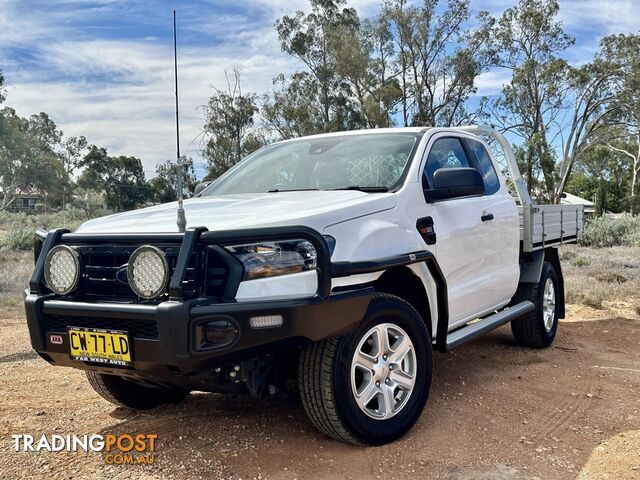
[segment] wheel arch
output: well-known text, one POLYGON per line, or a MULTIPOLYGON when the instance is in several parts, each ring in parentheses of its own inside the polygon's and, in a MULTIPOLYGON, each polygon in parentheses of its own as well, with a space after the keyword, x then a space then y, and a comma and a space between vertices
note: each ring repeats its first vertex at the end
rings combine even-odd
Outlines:
POLYGON ((543 250, 539 250, 526 254, 522 254, 521 261, 521 271, 519 283, 539 283, 541 276, 544 262, 550 263, 556 273, 558 284, 560 303, 558 313, 559 318, 565 318, 565 296, 564 281, 558 249, 554 247, 549 247, 543 250))
POLYGON ((433 318, 431 307, 433 303, 430 299, 422 279, 408 266, 402 266, 386 270, 372 285, 376 292, 387 293, 401 298, 411 304, 419 314, 428 330, 432 339, 433 337, 433 318))

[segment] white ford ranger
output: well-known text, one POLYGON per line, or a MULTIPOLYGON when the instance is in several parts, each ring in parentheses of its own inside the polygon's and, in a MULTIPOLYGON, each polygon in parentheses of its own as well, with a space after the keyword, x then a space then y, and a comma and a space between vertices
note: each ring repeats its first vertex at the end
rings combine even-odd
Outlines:
POLYGON ((402 128, 327 134, 275 143, 254 153, 184 204, 188 228, 181 233, 175 225, 176 203, 90 220, 72 233, 64 230, 38 231, 35 243, 36 266, 24 299, 32 346, 50 364, 84 369, 94 390, 114 404, 141 409, 181 400, 192 390, 270 395, 297 388, 308 415, 317 428, 331 437, 355 444, 374 445, 392 441, 407 432, 419 417, 429 396, 434 348, 445 351, 509 322, 517 344, 540 349, 551 345, 564 312, 564 287, 556 246, 575 241, 582 226, 582 210, 576 206, 532 206, 507 140, 487 126, 455 128, 402 128), (510 172, 508 185, 483 136, 501 146, 510 172), (517 191, 518 201, 510 194, 510 185, 517 191))

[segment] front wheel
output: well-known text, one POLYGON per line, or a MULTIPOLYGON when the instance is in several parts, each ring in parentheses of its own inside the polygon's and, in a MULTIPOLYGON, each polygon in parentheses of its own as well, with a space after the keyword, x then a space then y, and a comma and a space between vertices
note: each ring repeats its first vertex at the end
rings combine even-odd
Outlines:
POLYGON ((432 357, 431 340, 421 317, 412 306, 400 298, 385 294, 375 294, 359 328, 355 333, 313 343, 302 352, 299 367, 299 383, 301 396, 305 410, 316 427, 331 438, 359 445, 380 445, 397 439, 409 430, 419 418, 429 395, 432 373, 432 357))

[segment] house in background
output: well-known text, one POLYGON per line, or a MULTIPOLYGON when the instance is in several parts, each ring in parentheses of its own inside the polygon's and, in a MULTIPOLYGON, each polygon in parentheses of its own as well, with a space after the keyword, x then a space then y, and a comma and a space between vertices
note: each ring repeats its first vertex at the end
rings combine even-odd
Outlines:
POLYGON ((595 212, 596 210, 594 202, 588 200, 572 194, 570 193, 564 192, 561 199, 561 205, 583 205, 585 218, 591 218, 595 216, 595 212))
MULTIPOLYGON (((27 188, 15 194, 16 193, 9 192, 10 200, 15 196, 15 198, 7 208, 7 210, 14 211, 23 211, 34 210, 45 202, 43 196, 36 188, 27 188)), ((2 198, 2 203, 4 203, 5 192, 0 188, 0 198, 2 198)))

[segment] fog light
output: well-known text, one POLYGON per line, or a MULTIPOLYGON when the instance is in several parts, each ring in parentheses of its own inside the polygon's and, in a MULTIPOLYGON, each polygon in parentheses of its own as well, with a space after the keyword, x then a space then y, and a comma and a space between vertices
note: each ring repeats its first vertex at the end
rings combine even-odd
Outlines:
POLYGON ((249 323, 251 328, 257 329, 260 328, 269 328, 278 327, 283 325, 283 317, 280 315, 267 315, 261 316, 251 317, 249 323))
POLYGON ((217 346, 223 346, 228 345, 234 341, 238 333, 237 329, 233 323, 227 320, 216 320, 204 324, 205 338, 207 343, 217 346))
POLYGON ((238 338, 239 330, 235 323, 229 319, 222 318, 209 321, 204 321, 196 325, 195 330, 194 347, 198 350, 204 350, 225 347, 230 345, 238 338))

